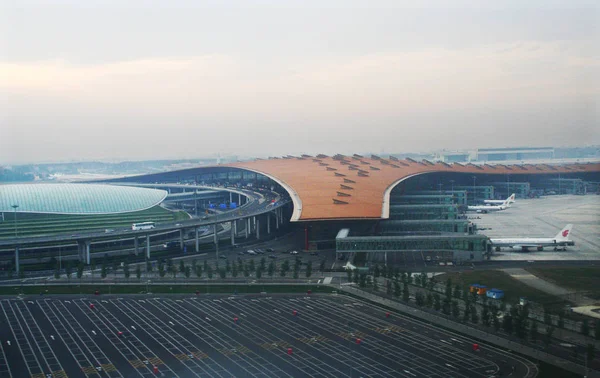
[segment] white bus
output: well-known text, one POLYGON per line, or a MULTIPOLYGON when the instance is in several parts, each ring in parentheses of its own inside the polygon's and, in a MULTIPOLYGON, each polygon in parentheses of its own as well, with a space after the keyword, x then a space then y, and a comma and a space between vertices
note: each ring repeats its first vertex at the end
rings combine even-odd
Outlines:
POLYGON ((151 229, 155 228, 155 222, 144 222, 140 223, 136 223, 132 224, 132 230, 144 230, 151 229))

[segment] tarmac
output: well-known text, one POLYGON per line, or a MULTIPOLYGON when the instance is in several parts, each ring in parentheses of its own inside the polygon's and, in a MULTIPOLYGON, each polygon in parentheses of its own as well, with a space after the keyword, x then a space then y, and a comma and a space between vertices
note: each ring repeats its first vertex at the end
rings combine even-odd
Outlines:
POLYGON ((547 248, 542 251, 521 252, 506 248, 499 252, 494 251, 491 259, 499 261, 508 260, 525 260, 529 261, 548 260, 600 260, 600 196, 594 195, 577 196, 573 195, 556 195, 535 199, 518 199, 507 210, 485 214, 468 214, 471 219, 476 223, 481 233, 491 238, 530 237, 540 237, 553 238, 566 224, 573 224, 571 236, 576 246, 568 247, 566 251, 555 251, 551 248, 547 248))

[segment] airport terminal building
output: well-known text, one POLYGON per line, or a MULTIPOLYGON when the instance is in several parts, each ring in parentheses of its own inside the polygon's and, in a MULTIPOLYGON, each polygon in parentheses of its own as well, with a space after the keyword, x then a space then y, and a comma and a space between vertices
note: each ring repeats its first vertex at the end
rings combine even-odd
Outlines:
POLYGON ((485 235, 478 232, 477 226, 468 219, 465 213, 468 205, 479 204, 488 199, 505 198, 516 191, 518 199, 529 197, 534 193, 548 194, 555 190, 567 194, 573 180, 583 183, 598 181, 600 164, 534 165, 469 164, 419 161, 389 157, 351 155, 315 156, 302 155, 265 159, 127 178, 119 181, 144 182, 187 182, 229 187, 249 187, 280 192, 291 200, 286 207, 287 220, 305 231, 304 250, 334 249, 342 256, 366 255, 368 259, 390 262, 405 259, 407 254, 418 253, 422 258, 461 261, 474 261, 483 260, 493 253, 485 235))
MULTIPOLYGON (((301 155, 257 160, 194 168, 107 180, 100 184, 86 186, 78 184, 65 188, 55 185, 30 185, 38 190, 30 193, 30 188, 14 186, 2 195, 3 230, 6 234, 0 241, 0 249, 6 253, 18 247, 24 250, 35 245, 35 237, 28 241, 12 238, 11 216, 25 223, 29 212, 56 213, 73 217, 100 216, 121 218, 121 226, 132 223, 132 214, 142 214, 153 209, 165 210, 168 204, 187 215, 188 221, 182 222, 181 218, 157 219, 156 224, 165 232, 177 232, 182 246, 188 237, 195 238, 195 251, 202 250, 198 234, 208 227, 215 229, 214 245, 225 242, 233 244, 238 240, 257 239, 290 227, 304 231, 303 250, 335 250, 340 257, 369 262, 401 263, 409 259, 443 260, 457 262, 481 261, 493 253, 487 238, 466 214, 469 206, 482 204, 484 200, 505 199, 513 192, 519 198, 558 193, 584 194, 600 180, 600 163, 550 165, 546 164, 503 165, 487 163, 483 165, 422 161, 405 158, 354 155, 316 156, 301 155), (213 208, 215 203, 223 207, 222 211, 213 208), (214 213, 209 220, 203 214, 214 213)), ((105 236, 101 235, 78 233, 75 247, 80 255, 87 251, 89 261, 90 246, 105 236)), ((138 238, 148 243, 147 256, 150 257, 150 239, 158 237, 155 230, 147 230, 133 236, 126 232, 119 233, 119 238, 134 240, 136 252, 138 238)), ((63 244, 67 239, 56 236, 63 244)), ((79 218, 73 222, 86 223, 79 218)), ((53 224, 46 219, 45 226, 53 224)))

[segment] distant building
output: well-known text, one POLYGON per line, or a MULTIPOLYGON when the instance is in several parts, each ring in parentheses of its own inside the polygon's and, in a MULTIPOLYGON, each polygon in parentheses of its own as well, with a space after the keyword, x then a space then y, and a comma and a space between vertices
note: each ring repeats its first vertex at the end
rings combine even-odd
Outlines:
POLYGON ((513 161, 526 160, 549 159, 554 159, 554 147, 537 147, 533 148, 527 147, 522 147, 520 148, 482 148, 477 150, 476 160, 481 161, 513 161))
POLYGON ((453 152, 449 151, 443 151, 436 154, 435 160, 440 161, 447 163, 461 163, 470 161, 470 152, 458 151, 453 152))

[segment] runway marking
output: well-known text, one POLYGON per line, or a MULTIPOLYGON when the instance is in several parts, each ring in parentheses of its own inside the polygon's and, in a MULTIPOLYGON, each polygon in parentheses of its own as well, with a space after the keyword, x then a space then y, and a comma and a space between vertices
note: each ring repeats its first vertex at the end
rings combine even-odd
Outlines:
POLYGON ((387 334, 393 332, 402 332, 403 330, 403 328, 393 325, 388 327, 383 328, 379 327, 371 328, 371 330, 381 334, 387 334))
POLYGON ((352 333, 344 332, 340 332, 335 335, 339 336, 342 337, 342 338, 347 340, 355 338, 364 338, 366 335, 366 333, 359 331, 355 332, 350 332, 352 333))
POLYGON ((190 359, 189 355, 185 354, 178 354, 174 355, 174 357, 181 361, 185 361, 190 359))
POLYGON ((239 353, 240 354, 242 354, 251 353, 250 349, 244 346, 241 346, 236 348, 230 349, 225 349, 225 348, 217 350, 226 356, 228 356, 239 353))
POLYGON ((204 359, 209 357, 206 353, 199 351, 195 351, 197 352, 192 352, 192 354, 195 358, 200 359, 204 359))
POLYGON ((68 377, 64 370, 61 370, 57 371, 53 371, 51 374, 52 377, 55 378, 66 378, 68 377))
POLYGON ((295 339, 297 340, 304 343, 311 344, 318 342, 324 342, 330 340, 325 337, 321 335, 319 335, 314 337, 300 338, 295 339))
POLYGON ((157 357, 152 357, 148 359, 149 362, 156 366, 156 365, 160 365, 165 363, 159 358, 157 357))
POLYGON ((129 363, 135 368, 143 368, 145 367, 145 363, 139 359, 135 360, 129 360, 129 363))
POLYGON ((97 372, 96 367, 92 366, 85 366, 87 367, 82 367, 82 372, 86 375, 98 375, 98 370, 97 372))
POLYGON ((285 341, 281 340, 278 340, 280 341, 261 343, 263 344, 259 344, 260 346, 270 351, 271 350, 279 348, 284 348, 289 346, 289 343, 285 341))
POLYGON ((117 371, 116 367, 111 363, 109 364, 102 364, 101 366, 104 371, 109 372, 117 371))

